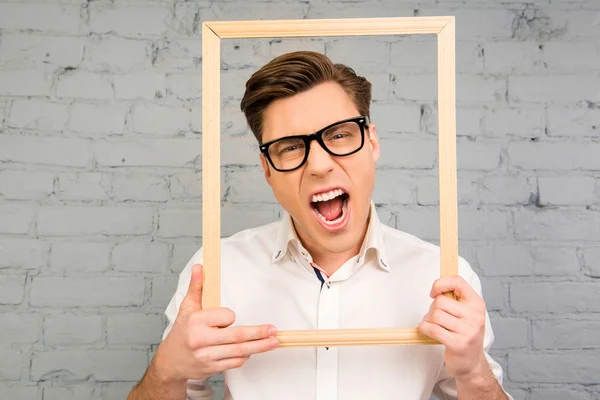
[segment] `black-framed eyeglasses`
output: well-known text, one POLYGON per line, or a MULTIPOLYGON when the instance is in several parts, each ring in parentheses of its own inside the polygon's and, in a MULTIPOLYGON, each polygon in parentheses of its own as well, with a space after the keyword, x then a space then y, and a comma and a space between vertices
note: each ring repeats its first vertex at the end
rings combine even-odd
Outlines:
POLYGON ((266 157, 274 169, 281 172, 288 172, 299 168, 305 163, 308 158, 311 142, 315 139, 325 151, 331 155, 336 156, 347 156, 358 152, 364 146, 364 133, 365 127, 369 122, 368 117, 364 116, 360 116, 336 122, 312 134, 306 135, 297 135, 280 138, 260 145, 260 150, 266 157))

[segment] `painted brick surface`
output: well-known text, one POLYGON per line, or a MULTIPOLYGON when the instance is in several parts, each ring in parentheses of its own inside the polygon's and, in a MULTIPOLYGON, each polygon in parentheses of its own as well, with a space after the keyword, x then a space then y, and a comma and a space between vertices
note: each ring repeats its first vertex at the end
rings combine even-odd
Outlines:
MULTIPOLYGON (((459 231, 461 253, 481 277, 484 298, 497 336, 493 354, 505 368, 505 384, 516 400, 599 399, 600 253, 600 54, 599 5, 596 0, 416 2, 387 0, 231 1, 134 0, 119 2, 68 0, 0 0, 0 326, 10 327, 0 331, 0 399, 66 400, 123 398, 142 375, 163 333, 165 308, 174 292, 179 272, 198 249, 202 239, 202 51, 201 20, 271 19, 456 15, 456 51, 459 231)), ((382 145, 374 196, 381 221, 434 242, 439 240, 437 165, 437 50, 434 36, 222 40, 221 185, 223 236, 277 219, 280 209, 262 173, 256 143, 238 107, 249 75, 274 56, 301 48, 319 51, 354 68, 373 83, 372 118, 382 145)), ((211 380, 222 398, 222 376, 211 380)))

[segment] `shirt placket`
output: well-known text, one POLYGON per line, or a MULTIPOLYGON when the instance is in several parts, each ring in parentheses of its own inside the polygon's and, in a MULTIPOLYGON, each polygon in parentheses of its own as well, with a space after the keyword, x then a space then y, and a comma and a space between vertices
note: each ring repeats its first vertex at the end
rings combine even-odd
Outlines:
MULTIPOLYGON (((338 347, 317 347, 316 390, 316 400, 334 400, 338 398, 338 347)), ((330 282, 327 277, 321 289, 319 299, 317 329, 339 329, 339 288, 340 282, 330 282)))

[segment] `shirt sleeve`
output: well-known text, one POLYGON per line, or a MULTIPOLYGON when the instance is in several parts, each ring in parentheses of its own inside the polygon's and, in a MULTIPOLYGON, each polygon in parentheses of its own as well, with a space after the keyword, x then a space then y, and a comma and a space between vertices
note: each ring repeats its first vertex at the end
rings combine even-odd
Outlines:
MULTIPOLYGON (((456 382, 453 376, 450 375, 445 364, 442 367, 432 394, 440 400, 457 400, 458 398, 456 382)), ((486 316, 484 337, 483 344, 486 359, 496 379, 509 399, 514 400, 502 386, 503 380, 503 371, 501 366, 488 354, 494 340, 494 335, 489 316, 486 310, 486 316)), ((470 266, 466 260, 459 258, 459 275, 463 277, 472 288, 482 297, 482 291, 480 279, 470 266)))
MULTIPOLYGON (((202 259, 202 250, 200 249, 191 259, 181 273, 179 277, 177 288, 166 309, 165 314, 168 320, 168 324, 163 334, 162 341, 166 338, 172 329, 174 322, 178 314, 179 308, 187 292, 191 278, 191 272, 193 264, 201 263, 202 259)), ((186 395, 186 400, 212 400, 214 396, 214 390, 208 385, 208 378, 200 380, 188 380, 186 395)))

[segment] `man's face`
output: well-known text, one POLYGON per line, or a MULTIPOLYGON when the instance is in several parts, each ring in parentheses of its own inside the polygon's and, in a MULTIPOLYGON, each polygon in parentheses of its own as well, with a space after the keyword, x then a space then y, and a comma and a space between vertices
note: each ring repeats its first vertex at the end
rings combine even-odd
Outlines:
MULTIPOLYGON (((315 141, 311 142, 308 160, 300 168, 287 172, 277 172, 261 153, 262 164, 266 178, 280 204, 292 216, 297 232, 307 248, 329 253, 339 253, 348 251, 360 245, 366 229, 375 177, 375 165, 380 153, 379 145, 374 124, 370 124, 365 131, 365 142, 362 150, 347 156, 331 156, 315 141)), ((263 143, 287 136, 311 134, 335 122, 359 116, 356 106, 340 85, 328 82, 291 97, 278 100, 269 105, 264 114, 263 133, 263 143)))

